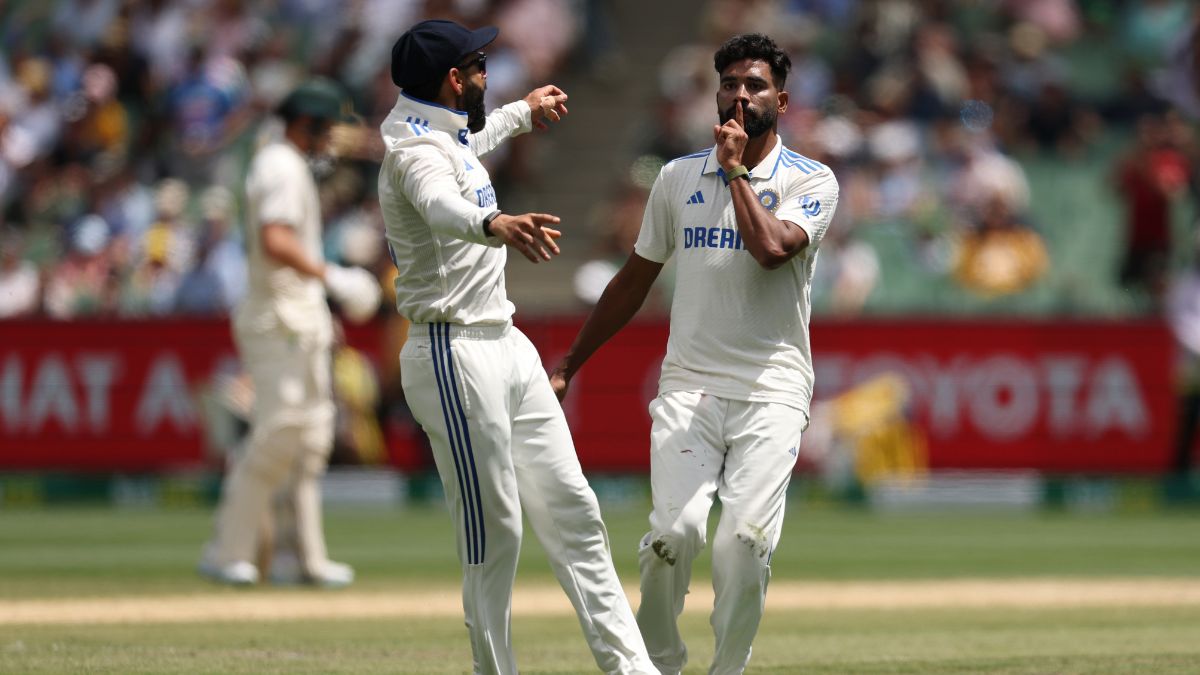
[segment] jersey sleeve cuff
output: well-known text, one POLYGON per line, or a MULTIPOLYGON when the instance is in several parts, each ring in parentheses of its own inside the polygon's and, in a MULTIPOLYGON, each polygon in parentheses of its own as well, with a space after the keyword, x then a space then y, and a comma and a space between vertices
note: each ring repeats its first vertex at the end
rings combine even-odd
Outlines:
POLYGON ((645 247, 635 244, 634 252, 639 256, 651 262, 663 264, 667 261, 670 255, 664 255, 654 251, 648 251, 645 247))

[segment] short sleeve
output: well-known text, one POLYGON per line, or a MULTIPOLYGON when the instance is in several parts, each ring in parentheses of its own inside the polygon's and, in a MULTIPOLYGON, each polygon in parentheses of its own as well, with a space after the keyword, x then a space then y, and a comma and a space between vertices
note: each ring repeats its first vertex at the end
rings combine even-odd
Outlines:
POLYGON ((671 211, 667 194, 668 190, 663 177, 665 173, 661 171, 653 186, 644 212, 642 224, 634 249, 639 256, 653 262, 664 263, 670 258, 674 249, 674 216, 671 211))
POLYGON ((826 170, 816 176, 799 173, 791 180, 781 200, 781 204, 775 215, 779 220, 793 222, 803 229, 808 236, 810 248, 816 248, 820 243, 833 217, 839 198, 839 186, 831 171, 826 170))
POLYGON ((304 221, 304 208, 309 202, 303 193, 305 180, 303 176, 297 174, 297 168, 307 170, 306 166, 299 167, 287 157, 276 156, 275 161, 268 157, 262 157, 254 166, 254 183, 259 200, 258 211, 260 225, 270 223, 299 227, 304 221))

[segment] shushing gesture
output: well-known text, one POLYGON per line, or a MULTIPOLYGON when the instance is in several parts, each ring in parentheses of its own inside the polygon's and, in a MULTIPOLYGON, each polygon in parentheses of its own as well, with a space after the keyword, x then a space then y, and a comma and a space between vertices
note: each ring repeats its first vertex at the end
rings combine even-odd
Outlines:
POLYGON ((743 104, 740 100, 734 104, 734 116, 722 125, 714 125, 714 137, 717 148, 717 159, 722 168, 727 171, 743 163, 742 156, 749 138, 744 129, 743 114, 743 104))

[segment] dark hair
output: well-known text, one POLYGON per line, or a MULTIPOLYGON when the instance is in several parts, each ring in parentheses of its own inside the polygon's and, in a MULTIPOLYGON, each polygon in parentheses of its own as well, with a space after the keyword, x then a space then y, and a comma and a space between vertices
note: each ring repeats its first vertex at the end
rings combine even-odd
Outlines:
POLYGON ((776 89, 783 89, 791 67, 790 57, 769 37, 760 33, 749 33, 732 37, 719 48, 714 55, 714 63, 717 73, 721 74, 729 65, 747 58, 764 61, 770 68, 776 89))

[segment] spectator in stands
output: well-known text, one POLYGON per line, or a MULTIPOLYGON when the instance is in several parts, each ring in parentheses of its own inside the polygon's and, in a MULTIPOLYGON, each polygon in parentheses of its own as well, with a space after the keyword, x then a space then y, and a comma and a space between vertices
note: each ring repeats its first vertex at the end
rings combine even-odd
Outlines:
POLYGON ((1039 235, 1022 222, 1010 208, 1009 201, 1000 194, 994 194, 984 204, 976 226, 965 235, 960 245, 955 268, 955 277, 961 285, 977 294, 988 297, 1017 293, 1028 288, 1045 274, 1049 262, 1044 243, 1039 235))
POLYGON ((22 131, 12 123, 8 103, 0 99, 0 212, 6 210, 15 191, 15 186, 18 181, 17 170, 32 160, 31 153, 22 131))
POLYGON ((816 269, 813 287, 814 308, 821 306, 835 316, 850 317, 861 314, 870 296, 878 284, 881 271, 879 257, 870 244, 855 238, 850 230, 838 230, 831 227, 822 245, 821 263, 816 269))
MULTIPOLYGON (((176 295, 180 287, 181 276, 170 263, 171 235, 165 227, 155 227, 148 232, 144 241, 142 255, 138 257, 122 291, 120 311, 123 316, 139 317, 167 315, 177 310, 176 295)), ((191 282, 200 282, 194 276, 191 282)))
POLYGON ((175 299, 175 311, 184 314, 216 316, 228 314, 244 296, 247 283, 246 258, 241 237, 233 221, 234 209, 234 197, 230 190, 221 186, 212 186, 205 190, 200 198, 202 220, 195 237, 196 249, 193 263, 184 266, 175 299))
POLYGON ((229 313, 242 299, 246 291, 246 258, 239 228, 234 221, 234 197, 228 189, 220 186, 212 186, 200 197, 203 222, 201 227, 202 253, 199 263, 219 283, 219 303, 223 313, 229 313))
POLYGON ((99 215, 89 214, 69 228, 70 240, 68 256, 52 269, 46 283, 44 303, 47 314, 52 318, 64 320, 107 314, 113 311, 111 290, 114 274, 109 255, 110 234, 108 225, 99 215))
POLYGON ((30 157, 45 157, 54 150, 61 136, 63 123, 61 112, 57 103, 52 97, 53 65, 45 58, 26 58, 17 65, 16 78, 19 88, 13 95, 15 111, 12 122, 27 140, 30 157))
POLYGON ((191 193, 186 183, 172 178, 161 181, 157 187, 155 196, 156 218, 146 231, 139 245, 135 247, 133 264, 140 264, 139 253, 149 256, 151 251, 162 258, 161 262, 176 275, 183 275, 196 261, 197 239, 194 226, 187 220, 185 212, 191 193))
POLYGON ((83 100, 76 104, 82 107, 82 111, 70 123, 66 130, 68 137, 65 146, 72 157, 86 162, 98 157, 110 161, 115 157, 125 156, 130 139, 129 119, 125 108, 116 98, 118 85, 115 73, 106 64, 92 64, 83 71, 83 100))
POLYGON ((74 45, 85 48, 91 47, 97 43, 107 28, 117 16, 121 4, 121 0, 66 0, 55 3, 56 9, 53 20, 53 27, 56 32, 69 38, 74 45))
POLYGON ((193 49, 184 80, 171 90, 168 98, 171 122, 167 160, 173 174, 193 182, 207 182, 213 179, 216 165, 229 145, 246 127, 250 120, 249 111, 246 106, 245 75, 240 61, 227 57, 208 58, 205 52, 198 47, 193 49))
POLYGON ((1138 122, 1136 140, 1128 152, 1118 162, 1113 180, 1124 209, 1127 240, 1118 278, 1125 288, 1145 293, 1156 305, 1165 287, 1171 243, 1172 201, 1185 192, 1191 178, 1192 169, 1189 157, 1172 139, 1165 117, 1161 114, 1144 115, 1138 122))
POLYGON ((24 248, 21 234, 15 228, 7 228, 0 232, 0 319, 21 317, 33 315, 40 309, 40 278, 36 266, 23 258, 24 248))

